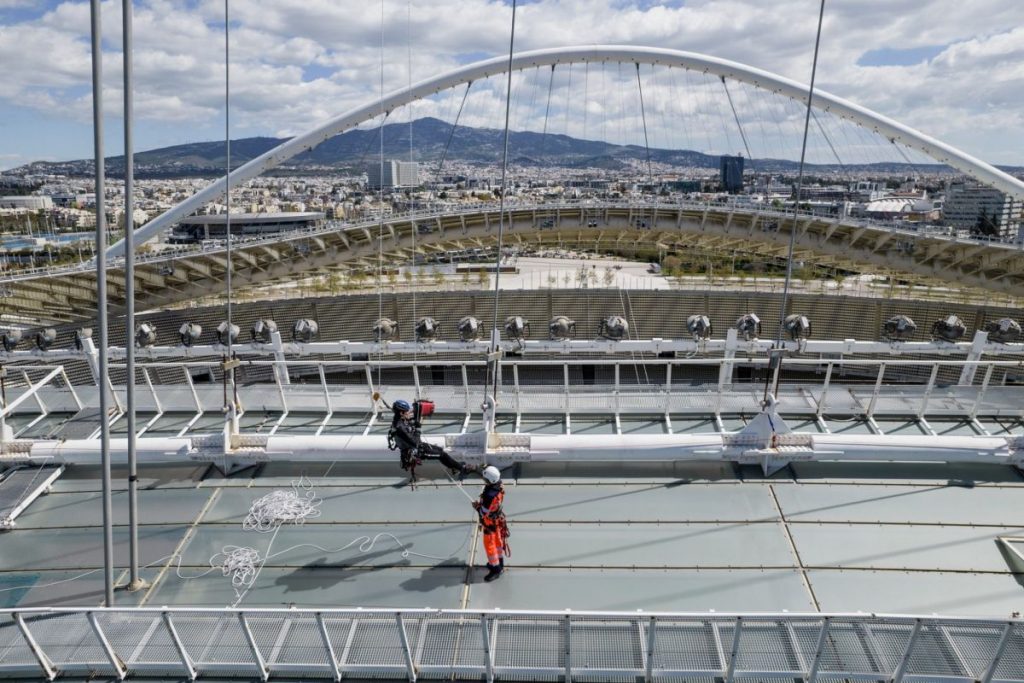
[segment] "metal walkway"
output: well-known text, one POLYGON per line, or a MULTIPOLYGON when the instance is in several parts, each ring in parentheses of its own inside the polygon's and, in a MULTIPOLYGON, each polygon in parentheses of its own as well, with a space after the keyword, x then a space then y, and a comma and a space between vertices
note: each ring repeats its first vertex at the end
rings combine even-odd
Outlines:
POLYGON ((184 676, 191 680, 216 676, 298 679, 359 675, 415 681, 418 677, 469 680, 531 680, 543 676, 634 680, 719 678, 729 683, 738 678, 793 678, 811 683, 819 679, 967 682, 987 683, 1024 680, 1024 626, 1021 622, 876 615, 739 615, 408 610, 181 610, 143 609, 126 610, 5 611, 5 625, 0 626, 0 677, 78 675, 113 675, 121 678, 184 676))

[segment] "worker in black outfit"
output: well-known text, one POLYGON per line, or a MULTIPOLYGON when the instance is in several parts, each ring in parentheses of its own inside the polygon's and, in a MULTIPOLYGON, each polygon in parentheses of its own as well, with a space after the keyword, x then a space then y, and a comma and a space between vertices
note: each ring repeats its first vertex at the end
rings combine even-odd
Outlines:
POLYGON ((411 476, 415 479, 415 467, 423 460, 437 460, 460 479, 477 469, 457 461, 441 447, 422 441, 419 423, 413 405, 404 400, 397 400, 392 404, 393 416, 391 428, 388 435, 389 447, 400 451, 402 468, 411 471, 411 476))

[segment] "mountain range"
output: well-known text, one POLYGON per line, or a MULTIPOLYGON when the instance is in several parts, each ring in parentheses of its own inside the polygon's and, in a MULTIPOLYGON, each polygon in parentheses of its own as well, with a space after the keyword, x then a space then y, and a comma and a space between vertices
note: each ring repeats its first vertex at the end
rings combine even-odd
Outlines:
MULTIPOLYGON (((458 126, 433 118, 422 118, 413 122, 388 124, 380 128, 351 130, 328 139, 314 149, 290 159, 277 169, 295 172, 364 171, 379 158, 381 134, 385 158, 408 159, 412 150, 412 158, 433 166, 444 156, 447 160, 481 164, 500 163, 504 132, 499 129, 458 126)), ((652 162, 682 168, 719 168, 719 156, 689 150, 649 149, 636 145, 619 145, 601 141, 583 140, 560 134, 520 131, 509 134, 510 163, 514 166, 552 166, 624 170, 646 162, 648 152, 652 162)), ((226 155, 226 143, 220 141, 182 144, 135 153, 135 173, 137 177, 218 176, 223 173, 226 155)), ((939 173, 953 171, 949 167, 938 164, 915 165, 894 162, 865 165, 806 165, 812 172, 939 173)), ((251 137, 231 141, 232 168, 237 167, 284 142, 285 138, 251 137)), ((88 175, 92 173, 92 159, 61 162, 33 162, 11 173, 49 173, 71 175, 88 175)), ((798 166, 796 161, 777 159, 755 159, 747 162, 747 168, 763 172, 794 172, 798 166)), ((107 157, 107 173, 113 177, 123 176, 124 156, 107 157)), ((1019 172, 1024 169, 1006 168, 1007 172, 1019 172)))

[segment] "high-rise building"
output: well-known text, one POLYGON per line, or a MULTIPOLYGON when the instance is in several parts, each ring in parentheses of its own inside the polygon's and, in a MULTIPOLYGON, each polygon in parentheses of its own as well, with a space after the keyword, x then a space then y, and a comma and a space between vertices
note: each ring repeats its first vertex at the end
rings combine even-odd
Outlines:
POLYGON ((386 189, 406 187, 415 187, 419 185, 419 164, 415 162, 410 162, 395 160, 386 160, 383 165, 383 184, 381 180, 381 166, 378 162, 370 164, 367 171, 368 187, 378 189, 382 187, 386 189))
POLYGON ((943 207, 944 221, 957 230, 964 230, 1008 241, 1019 239, 1024 219, 1024 205, 1018 200, 994 188, 974 183, 954 183, 948 188, 943 207))
POLYGON ((726 156, 724 155, 720 157, 720 182, 723 191, 730 193, 738 193, 743 191, 743 180, 744 158, 741 156, 726 156))

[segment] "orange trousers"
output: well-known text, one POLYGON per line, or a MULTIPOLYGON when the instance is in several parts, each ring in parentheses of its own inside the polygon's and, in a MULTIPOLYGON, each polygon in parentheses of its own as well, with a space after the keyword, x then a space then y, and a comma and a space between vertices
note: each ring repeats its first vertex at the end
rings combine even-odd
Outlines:
POLYGON ((484 547, 487 557, 487 561, 489 565, 497 565, 504 556, 504 546, 499 527, 489 528, 485 527, 483 531, 483 539, 484 547))

